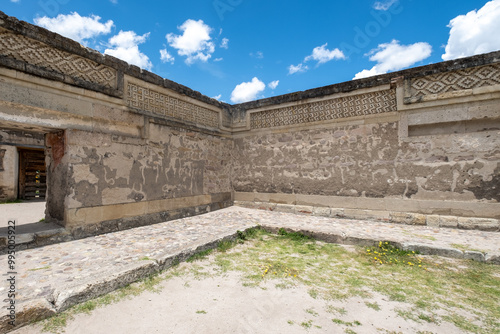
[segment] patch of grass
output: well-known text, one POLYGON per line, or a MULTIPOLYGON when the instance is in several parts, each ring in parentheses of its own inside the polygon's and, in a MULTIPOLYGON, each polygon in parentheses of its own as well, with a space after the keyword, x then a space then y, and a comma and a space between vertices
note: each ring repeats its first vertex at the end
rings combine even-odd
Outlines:
POLYGON ((356 326, 360 326, 361 324, 360 322, 356 320, 352 322, 347 322, 340 319, 335 318, 331 320, 333 321, 331 322, 337 323, 335 324, 343 325, 351 327, 356 326))
POLYGON ((309 291, 308 289, 308 293, 313 299, 317 299, 318 297, 318 291, 314 289, 310 289, 309 291))
POLYGON ((226 252, 230 249, 235 246, 236 243, 229 241, 222 241, 218 244, 217 249, 220 252, 226 252))
POLYGON ((203 310, 199 310, 195 312, 198 314, 207 314, 207 312, 203 310))
POLYGON ((410 266, 413 267, 413 266, 417 267, 422 268, 422 259, 417 256, 419 252, 412 251, 402 250, 392 245, 388 242, 384 242, 380 241, 377 247, 370 247, 366 249, 366 254, 370 259, 373 263, 382 265, 383 264, 410 266))
MULTIPOLYGON (((344 300, 355 296, 366 298, 365 305, 377 311, 381 308, 373 299, 372 292, 383 295, 388 299, 408 303, 408 308, 399 310, 398 315, 421 323, 433 323, 450 322, 463 331, 482 334, 494 333, 500 326, 500 309, 497 304, 500 299, 500 267, 472 261, 446 259, 434 257, 423 257, 413 252, 403 251, 383 242, 376 247, 356 247, 347 249, 342 246, 320 242, 303 235, 282 231, 277 235, 270 234, 261 229, 255 229, 250 235, 248 231, 239 233, 238 242, 224 242, 213 252, 208 263, 194 263, 172 268, 162 275, 163 279, 184 275, 224 275, 231 270, 241 273, 243 286, 265 288, 269 282, 279 288, 301 285, 306 287, 311 298, 327 300, 344 300)), ((149 286, 154 288, 157 278, 152 277, 149 282, 124 288, 99 301, 95 307, 140 293, 149 286)), ((348 313, 344 308, 327 306, 326 311, 338 318, 348 313)), ((346 329, 355 329, 359 322, 346 322, 338 319, 346 329)), ((311 329, 314 325, 311 320, 299 324, 306 329, 311 329)), ((89 303, 81 311, 90 310, 95 306, 89 303)), ((67 315, 54 322, 63 322, 69 319, 67 315)))
POLYGON ((264 265, 260 265, 261 269, 263 270, 262 275, 263 279, 266 276, 279 277, 283 278, 290 277, 297 277, 298 273, 298 270, 294 268, 291 268, 287 266, 281 262, 275 262, 273 263, 268 263, 264 265))
POLYGON ((186 262, 190 263, 193 262, 205 259, 206 258, 213 252, 213 249, 209 249, 202 251, 198 252, 187 259, 186 262))
POLYGON ((72 319, 73 317, 68 313, 61 313, 43 322, 42 331, 44 332, 59 333, 63 332, 64 327, 66 327, 68 320, 72 319))
POLYGON ((155 260, 147 256, 143 256, 145 257, 140 258, 139 261, 153 261, 155 260))
POLYGON ((290 325, 294 325, 294 322, 292 320, 288 320, 287 323, 290 325))
POLYGON ((304 329, 308 329, 312 327, 312 325, 313 321, 311 320, 307 321, 305 321, 300 324, 304 329))
POLYGON ((315 310, 311 308, 312 309, 306 309, 305 311, 310 314, 314 316, 315 317, 319 316, 319 315, 315 310))
POLYGON ((365 305, 370 308, 374 309, 376 311, 380 311, 381 309, 377 302, 372 303, 368 302, 365 302, 365 305))
POLYGON ((312 240, 312 238, 303 234, 304 233, 296 232, 287 232, 284 228, 280 228, 278 231, 278 235, 284 238, 285 238, 296 241, 308 241, 312 240))
POLYGON ((342 307, 336 307, 329 305, 328 305, 326 309, 327 312, 330 313, 337 313, 341 315, 346 315, 347 313, 347 311, 342 307))
POLYGON ((46 219, 44 218, 42 218, 38 221, 41 222, 46 222, 46 219))

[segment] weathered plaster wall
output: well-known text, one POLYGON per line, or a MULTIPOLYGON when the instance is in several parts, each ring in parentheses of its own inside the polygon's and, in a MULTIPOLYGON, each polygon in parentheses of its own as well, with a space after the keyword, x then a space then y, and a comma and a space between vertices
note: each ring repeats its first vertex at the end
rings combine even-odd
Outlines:
MULTIPOLYGON (((422 222, 420 215, 437 215, 500 218, 500 52, 476 56, 251 102, 233 106, 218 102, 188 88, 116 59, 82 47, 76 42, 0 13, 0 135, 9 131, 26 131, 45 136, 48 178, 47 218, 60 222, 81 236, 131 227, 206 212, 239 202, 260 203, 274 210, 276 204, 306 206, 292 211, 325 213, 356 211, 380 217, 399 216, 393 213, 414 213, 418 216, 399 215, 407 220, 422 222)), ((459 220, 434 218, 429 221, 452 225, 459 220)), ((15 140, 8 138, 6 143, 13 146, 15 140)))
POLYGON ((500 218, 500 66, 488 64, 467 69, 421 76, 411 73, 393 80, 390 86, 380 85, 379 89, 365 88, 318 97, 299 99, 280 97, 259 103, 252 102, 238 107, 247 111, 245 130, 235 135, 234 179, 235 201, 263 203, 272 203, 366 210, 413 212, 431 215, 447 215, 500 218))

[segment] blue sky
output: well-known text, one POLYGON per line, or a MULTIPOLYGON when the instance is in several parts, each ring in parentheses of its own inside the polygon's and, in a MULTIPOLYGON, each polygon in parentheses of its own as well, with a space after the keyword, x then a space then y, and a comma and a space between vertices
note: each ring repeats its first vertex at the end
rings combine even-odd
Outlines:
POLYGON ((238 103, 259 98, 275 96, 403 69, 486 52, 500 50, 500 0, 452 0, 388 0, 318 1, 227 0, 145 1, 119 0, 3 0, 0 10, 19 19, 42 26, 76 40, 103 53, 110 54, 227 103, 238 103))

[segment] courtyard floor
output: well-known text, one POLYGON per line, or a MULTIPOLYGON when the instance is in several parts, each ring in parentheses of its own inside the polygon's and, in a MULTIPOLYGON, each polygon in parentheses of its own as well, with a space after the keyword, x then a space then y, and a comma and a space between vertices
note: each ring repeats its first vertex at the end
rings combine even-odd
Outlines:
MULTIPOLYGON (((459 258, 477 258, 498 263, 500 254, 500 234, 496 232, 472 231, 391 224, 378 222, 315 217, 248 209, 236 206, 207 214, 59 244, 21 251, 16 254, 16 306, 18 324, 27 323, 35 317, 45 317, 114 290, 183 261, 198 251, 215 246, 225 238, 234 237, 240 231, 259 226, 275 231, 280 228, 303 232, 323 241, 353 245, 374 245, 381 241, 386 241, 405 248, 419 250, 423 253, 459 258)), ((7 255, 1 255, 0 266, 7 268, 1 272, 7 273, 8 260, 7 255)), ((0 294, 6 297, 8 289, 6 279, 2 279, 0 294)), ((6 317, 6 309, 2 308, 2 322, 6 317)), ((8 327, 2 326, 4 332, 8 327)))

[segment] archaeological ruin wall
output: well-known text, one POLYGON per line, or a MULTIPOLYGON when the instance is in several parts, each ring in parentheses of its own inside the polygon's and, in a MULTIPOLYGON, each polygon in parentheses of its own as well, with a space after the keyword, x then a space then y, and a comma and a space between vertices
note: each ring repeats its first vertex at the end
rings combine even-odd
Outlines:
POLYGON ((80 236, 128 228, 211 211, 232 205, 231 168, 232 141, 227 106, 182 86, 114 58, 100 54, 66 38, 2 14, 0 18, 0 148, 2 167, 0 174, 0 194, 5 194, 4 199, 15 197, 19 154, 19 149, 34 147, 44 149, 46 158, 47 198, 46 220, 58 222, 80 236))
POLYGON ((86 48, 75 42, 41 28, 19 21, 0 12, 0 200, 18 197, 21 150, 43 150, 45 155, 47 220, 57 222, 81 236, 123 229, 202 213, 236 204, 248 207, 334 217, 365 218, 413 224, 498 230, 500 212, 500 52, 476 56, 236 105, 220 103, 188 88, 116 59, 86 48))
POLYGON ((483 224, 484 229, 497 229, 500 216, 500 52, 437 64, 280 97, 252 102, 238 106, 242 131, 234 135, 235 151, 233 186, 237 203, 246 206, 339 217, 370 218, 414 224, 469 227, 483 224), (466 217, 481 217, 494 219, 472 220, 466 217))

